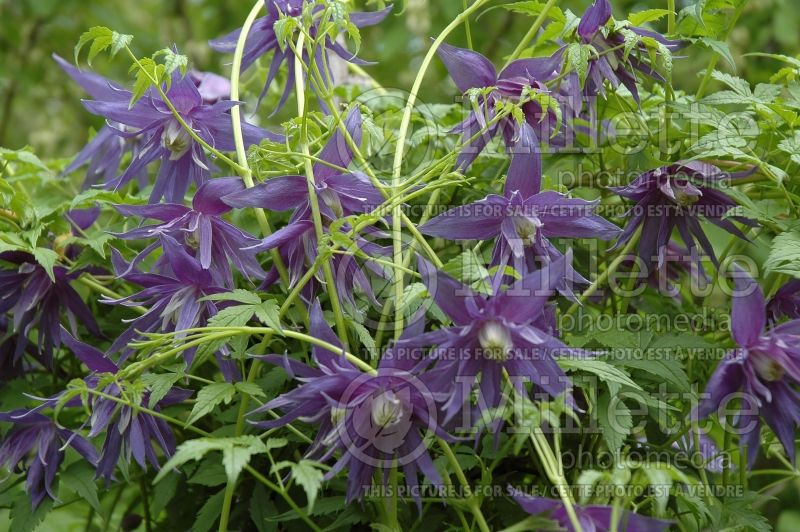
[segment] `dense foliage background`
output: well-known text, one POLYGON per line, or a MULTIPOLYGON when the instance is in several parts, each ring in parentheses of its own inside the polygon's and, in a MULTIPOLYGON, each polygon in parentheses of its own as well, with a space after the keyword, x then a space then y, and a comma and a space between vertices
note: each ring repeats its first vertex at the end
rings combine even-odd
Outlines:
MULTIPOLYGON (((110 204, 140 205, 144 199, 125 194, 79 196, 84 170, 63 177, 58 174, 104 123, 103 118, 88 113, 79 100, 87 95, 53 62, 52 53, 71 60, 76 42, 86 29, 100 25, 135 37, 132 47, 141 58, 173 44, 195 69, 228 75, 230 56, 211 51, 207 42, 243 25, 250 3, 212 0, 50 0, 20 1, 0 0, 0 146, 17 185, 23 183, 29 195, 1 188, 2 210, 28 209, 46 229, 21 227, 18 234, 35 247, 45 239, 58 254, 49 264, 69 264, 72 269, 111 267, 110 244, 131 260, 144 246, 126 243, 107 233, 133 230, 137 223, 114 211, 110 204), (104 205, 100 223, 68 239, 74 253, 57 241, 72 230, 62 216, 70 207, 90 207, 95 200, 104 205), (15 155, 28 147, 38 158, 15 155)), ((736 98, 708 104, 720 113, 744 107, 758 123, 756 154, 726 149, 716 136, 736 136, 701 121, 700 145, 686 139, 679 154, 730 163, 735 171, 767 163, 766 177, 731 194, 762 227, 747 244, 712 226, 707 231, 714 247, 772 265, 762 283, 768 298, 788 279, 800 276, 795 204, 800 90, 784 98, 742 94, 742 85, 783 84, 790 88, 800 74, 800 62, 790 63, 800 52, 800 3, 793 0, 677 0, 678 34, 728 43, 717 48, 696 43, 676 53, 671 78, 680 106, 691 102, 715 50, 718 72, 704 89, 706 95, 734 91, 736 98), (786 56, 787 62, 746 55, 752 51, 786 56), (744 3, 734 28, 727 27, 734 9, 744 3)), ((186 458, 178 474, 154 484, 155 470, 120 467, 113 477, 95 481, 93 471, 70 450, 68 465, 60 474, 59 501, 45 503, 48 511, 31 512, 21 488, 25 478, 12 474, 0 484, 0 528, 55 530, 211 529, 216 525, 228 478, 219 453, 186 458), (159 519, 144 523, 144 513, 159 519)), ((393 141, 404 102, 431 42, 466 6, 461 0, 405 0, 381 24, 362 30, 359 56, 377 63, 365 68, 381 87, 399 90, 399 99, 370 94, 362 103, 376 111, 365 125, 370 163, 383 168, 380 178, 388 179, 393 141)), ((800 476, 784 456, 776 437, 764 429, 765 444, 752 477, 742 466, 728 471, 749 490, 734 497, 675 496, 636 502, 645 513, 672 519, 682 529, 800 530, 800 476)), ((207 393, 168 411, 212 437, 225 438, 240 433, 240 402, 246 395, 254 407, 295 387, 281 367, 268 366, 253 383, 244 383, 209 401, 209 388, 224 381, 212 362, 186 378, 176 361, 141 379, 142 393, 178 383, 207 393)), ((370 526, 378 505, 344 504, 345 474, 329 483, 330 492, 318 491, 321 470, 302 461, 307 439, 315 434, 304 427, 302 435, 284 430, 275 446, 279 466, 299 479, 286 490, 300 505, 307 500, 312 519, 324 527, 370 526)), ((446 134, 467 112, 442 61, 434 60, 422 86, 414 123, 423 125, 412 139, 407 165, 444 157, 455 146, 446 134)), ((571 376, 584 371, 601 380, 599 406, 627 387, 655 392, 661 382, 682 393, 707 382, 715 364, 679 360, 656 367, 622 363, 567 370, 571 376)), ((606 189, 560 178, 560 172, 620 170, 627 177, 674 161, 674 157, 649 148, 631 158, 600 149, 588 165, 582 154, 545 158, 545 186, 617 207, 621 205, 606 189)), ((656 346, 677 351, 733 347, 731 336, 720 327, 679 334, 653 335, 621 327, 601 334, 575 327, 566 334, 567 345, 601 351, 656 346)), ((452 46, 471 47, 502 66, 533 23, 531 10, 494 8, 471 19, 469 39, 461 26, 446 41, 452 46)), ((472 441, 460 444, 457 459, 474 483, 511 481, 516 473, 542 480, 542 467, 532 464, 533 450, 509 437, 496 449, 488 437, 472 451, 472 441)), ((231 513, 231 529, 303 530, 306 526, 285 502, 243 473, 231 513)), ((647 292, 632 304, 590 300, 590 324, 604 314, 711 313, 713 321, 728 313, 730 297, 718 290, 703 299, 684 294, 684 302, 647 292)), ((34 397, 48 397, 84 375, 77 360, 71 359, 54 372, 36 371, 0 385, 0 412, 36 406, 34 397)), ((269 116, 283 90, 283 74, 255 110, 266 70, 264 64, 243 74, 245 119, 264 128, 296 132, 299 125, 293 99, 274 116, 269 116)), ((486 153, 466 175, 469 180, 447 189, 442 205, 466 204, 498 191, 499 178, 509 171, 502 150, 486 153)), ((95 303, 105 287, 129 295, 137 290, 100 273, 103 286, 81 285, 79 292, 101 324, 106 337, 88 342, 104 349, 125 330, 130 310, 95 303)), ((617 478, 610 469, 594 477, 577 467, 567 472, 570 479, 602 483, 680 484, 707 480, 705 467, 632 470, 617 478)), ((469 261, 490 261, 491 246, 476 250, 438 238, 432 240, 450 275, 479 287, 484 265, 469 261)), ((670 450, 670 441, 650 430, 632 431, 631 414, 625 427, 589 438, 591 450, 616 447, 630 451, 649 440, 670 450)), ((296 153, 255 149, 248 154, 257 178, 275 177, 303 167, 296 153)), ((418 529, 462 526, 451 510, 427 499, 422 521, 411 498, 400 511, 402 521, 418 529)), ((385 346, 373 336, 380 312, 367 304, 363 315, 349 316, 347 326, 364 353, 385 346)), ((274 287, 269 296, 238 294, 235 303, 254 307, 244 321, 273 324, 272 297, 287 297, 274 287)), ((494 529, 513 525, 525 515, 506 497, 483 501, 494 529)), ((128 57, 101 54, 92 61, 92 70, 128 85, 128 57)), ((613 1, 615 17, 667 6, 661 0, 613 1)), ((323 146, 330 121, 315 112, 310 133, 313 153, 323 146)), ((228 217, 239 227, 253 234, 260 232, 255 218, 238 211, 228 217)), ((524 49, 524 56, 546 56, 559 48, 551 39, 524 49)), ((665 92, 646 84, 645 112, 663 103, 665 92)), ((283 337, 273 352, 284 350, 308 360, 301 343, 283 337)), ((558 8, 580 15, 590 3, 585 0, 561 0, 558 8)), ((244 352, 259 344, 245 340, 229 346, 243 369, 244 352)), ((290 310, 283 324, 308 333, 302 314, 290 310)), ((603 116, 633 108, 629 94, 624 107, 618 98, 602 108, 603 116)), ((568 417, 555 402, 532 416, 568 417)), ((338 104, 364 92, 342 86, 335 93, 338 104)), ((274 474, 275 460, 259 450, 258 465, 274 474)), ((142 349, 143 357, 167 349, 167 340, 142 349)), ((449 318, 433 307, 428 318, 442 327, 449 318)), ((591 246, 578 245, 578 260, 588 265, 591 246)), ((359 9, 374 10, 387 2, 355 1, 359 9)), ((688 129, 674 123, 674 138, 689 139, 688 129)), ((285 225, 289 217, 278 213, 269 219, 277 228, 285 225)), ((198 436, 177 427, 178 443, 198 436)), ((665 34, 667 21, 659 17, 650 27, 665 34)), ((690 413, 680 399, 672 404, 681 415, 690 413)), ((423 284, 409 299, 425 299, 423 284)), ((206 348, 199 357, 206 362, 215 350, 206 348)), ((659 118, 650 114, 647 119, 656 132, 659 118)), ((519 529, 541 525, 540 521, 529 521, 519 529)), ((69 413, 68 422, 82 419, 77 413, 69 413)), ((560 301, 562 315, 571 306, 560 301)), ((379 298, 391 296, 384 286, 379 298)), ((623 216, 611 216, 622 227, 623 216)), ((717 475, 728 486, 727 473, 717 475)))

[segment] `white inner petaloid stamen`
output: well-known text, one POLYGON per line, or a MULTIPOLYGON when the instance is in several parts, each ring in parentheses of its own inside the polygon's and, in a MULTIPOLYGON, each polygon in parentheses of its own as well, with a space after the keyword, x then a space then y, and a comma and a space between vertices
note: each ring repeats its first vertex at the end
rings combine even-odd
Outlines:
POLYGON ((371 407, 371 416, 374 424, 383 427, 390 427, 400 422, 403 417, 403 405, 400 399, 391 391, 387 391, 379 394, 373 399, 371 407))
POLYGON ((507 328, 501 324, 494 321, 489 321, 483 325, 478 336, 480 344, 482 348, 482 355, 489 360, 502 361, 506 359, 508 353, 512 347, 512 340, 509 332, 507 328))
POLYGON ((766 353, 755 352, 751 352, 751 359, 757 374, 766 381, 771 382, 778 381, 784 376, 785 370, 780 364, 780 363, 766 353))
POLYGON ((188 151, 191 146, 192 139, 189 133, 176 121, 171 121, 164 129, 161 139, 162 146, 171 152, 170 160, 178 160, 188 151))

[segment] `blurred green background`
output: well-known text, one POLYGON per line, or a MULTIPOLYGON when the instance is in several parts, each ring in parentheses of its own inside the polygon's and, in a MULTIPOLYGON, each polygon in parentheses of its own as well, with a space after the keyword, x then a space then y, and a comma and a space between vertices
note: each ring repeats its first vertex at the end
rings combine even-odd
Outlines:
MULTIPOLYGON (((84 95, 55 65, 50 57, 53 52, 71 59, 73 47, 82 32, 94 25, 103 25, 120 32, 135 35, 134 48, 140 55, 149 55, 156 50, 175 44, 199 69, 226 73, 229 58, 212 52, 206 42, 240 26, 251 6, 248 1, 194 0, 0 0, 0 145, 15 149, 31 144, 42 157, 71 157, 85 142, 90 127, 99 127, 100 121, 83 110, 79 100, 84 95)), ((380 62, 368 68, 369 72, 386 87, 408 88, 430 40, 462 9, 463 0, 398 0, 395 11, 382 25, 364 30, 361 57, 380 62)), ((776 67, 775 62, 741 57, 748 51, 778 52, 794 56, 800 49, 800 3, 796 0, 750 0, 737 28, 731 33, 730 44, 738 63, 739 74, 753 82, 767 80, 776 67)), ((531 17, 501 9, 491 9, 471 24, 475 47, 499 63, 515 46, 532 22, 531 17)), ((697 74, 707 63, 709 52, 693 46, 676 65, 675 86, 692 91, 698 84, 697 74)), ((441 65, 436 62, 425 83, 422 99, 429 102, 453 101, 453 90, 441 65)), ((616 18, 625 18, 628 13, 650 8, 666 7, 666 0, 616 0, 613 4, 616 18)), ((122 57, 110 62, 100 56, 94 66, 100 73, 121 81, 127 81, 127 61, 122 57)), ((590 0, 562 0, 558 5, 579 15, 590 0)), ((454 32, 451 43, 466 45, 464 30, 454 32)), ((356 0, 357 7, 370 9, 375 0, 356 0)), ((677 0, 679 9, 694 4, 697 0, 677 0)))

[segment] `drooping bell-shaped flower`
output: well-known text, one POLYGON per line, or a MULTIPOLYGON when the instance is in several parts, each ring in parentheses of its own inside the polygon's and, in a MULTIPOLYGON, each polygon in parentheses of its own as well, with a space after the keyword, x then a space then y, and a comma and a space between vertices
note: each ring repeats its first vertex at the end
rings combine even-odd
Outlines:
MULTIPOLYGON (((365 489, 373 484, 376 471, 382 472, 383 479, 395 463, 404 473, 407 486, 418 486, 419 471, 434 485, 441 485, 441 479, 423 441, 425 434, 432 433, 444 438, 448 437, 437 423, 438 409, 434 395, 425 382, 410 371, 419 362, 417 357, 403 358, 386 353, 374 374, 364 373, 347 360, 344 355, 315 346, 312 353, 316 367, 311 367, 283 356, 273 355, 264 357, 267 361, 284 367, 289 375, 301 382, 300 386, 268 402, 253 413, 277 409, 285 413, 281 418, 255 423, 261 428, 267 429, 286 425, 297 419, 318 425, 317 435, 306 456, 325 462, 338 453, 342 453, 324 479, 329 480, 347 468, 347 502, 359 499, 365 495, 365 489)), ((310 310, 310 335, 339 347, 341 343, 324 319, 319 303, 315 301, 310 310)), ((405 332, 404 338, 410 338, 422 333, 419 320, 405 332)))
MULTIPOLYGON (((422 234, 455 240, 480 240, 497 239, 492 263, 501 267, 510 264, 525 274, 535 271, 538 267, 562 256, 561 252, 550 242, 550 238, 597 238, 610 241, 621 232, 618 227, 595 214, 596 202, 570 198, 553 191, 540 191, 541 177, 541 159, 537 150, 532 150, 527 153, 520 151, 514 155, 508 173, 503 196, 491 195, 480 201, 452 209, 434 218, 420 228, 422 234)), ((523 137, 532 137, 532 131, 526 124, 522 129, 523 137)), ((574 275, 570 266, 567 277, 579 281, 585 280, 578 275, 574 275)))
POLYGON ((696 415, 701 419, 722 408, 730 410, 732 400, 741 400, 741 411, 727 423, 726 430, 735 430, 740 440, 740 447, 746 448, 749 465, 753 465, 758 455, 762 419, 773 430, 790 460, 795 461, 795 434, 800 423, 800 396, 796 390, 800 380, 800 320, 789 321, 770 329, 766 329, 767 315, 763 293, 758 283, 738 268, 735 273, 736 290, 733 295, 731 318, 732 336, 738 347, 728 353, 719 364, 708 382, 696 415))
MULTIPOLYGON (((273 53, 265 85, 259 98, 259 104, 284 64, 286 65, 287 77, 285 88, 275 111, 276 112, 284 105, 294 86, 295 72, 294 52, 290 46, 281 46, 275 27, 282 16, 297 17, 302 15, 305 7, 313 3, 309 0, 264 0, 267 14, 255 20, 245 40, 242 62, 242 70, 247 69, 260 57, 273 53)), ((341 44, 329 36, 323 40, 314 53, 316 63, 322 73, 331 71, 326 65, 329 60, 328 55, 331 51, 344 60, 356 64, 368 64, 358 58, 341 44)), ((378 24, 388 15, 393 7, 374 12, 351 12, 348 16, 349 20, 357 29, 378 24)), ((211 48, 222 53, 233 54, 241 34, 240 28, 223 37, 209 41, 211 48)), ((325 8, 319 5, 312 9, 315 15, 309 32, 312 38, 316 37, 320 20, 320 11, 325 8)), ((309 59, 304 52, 304 61, 307 65, 309 59)))
POLYGON ((33 255, 22 252, 7 252, 0 253, 0 309, 0 314, 10 312, 12 317, 10 324, 16 336, 14 359, 18 361, 29 344, 29 336, 35 329, 37 333, 36 346, 43 362, 49 367, 52 363, 53 351, 61 345, 59 329, 64 315, 73 332, 79 323, 95 336, 101 337, 102 333, 91 311, 81 297, 71 285, 85 270, 70 271, 64 266, 57 264, 53 267, 53 279, 48 273, 36 260, 33 255))
POLYGON ((792 320, 800 319, 800 280, 796 279, 792 279, 779 288, 771 299, 767 302, 767 308, 768 316, 771 321, 776 322, 782 317, 786 317, 792 320))
MULTIPOLYGON (((233 278, 230 263, 249 278, 259 279, 263 277, 263 271, 255 257, 255 252, 243 249, 254 244, 257 240, 223 219, 222 215, 230 211, 231 207, 221 201, 222 197, 244 189, 244 185, 240 178, 229 177, 209 180, 198 188, 193 199, 191 208, 180 204, 164 203, 145 205, 114 205, 122 215, 154 219, 162 223, 151 225, 145 225, 116 236, 124 240, 151 239, 167 235, 179 242, 194 253, 202 268, 210 272, 216 284, 233 288, 233 278)), ((132 268, 162 244, 158 240, 145 248, 131 263, 132 268)), ((162 256, 162 265, 167 257, 162 256)))
POLYGON ((728 174, 713 165, 696 161, 681 161, 677 163, 646 172, 626 186, 611 187, 617 194, 637 203, 630 212, 630 219, 618 241, 617 247, 622 246, 633 237, 637 229, 641 227, 639 247, 639 257, 649 273, 654 263, 660 268, 663 264, 668 245, 676 228, 694 258, 694 262, 699 262, 698 245, 716 264, 716 256, 712 245, 699 223, 704 219, 738 237, 746 239, 745 235, 735 226, 732 220, 752 226, 757 224, 753 221, 739 216, 726 217, 730 210, 738 205, 719 188, 725 179, 738 178, 748 174, 728 174))
POLYGON ((65 450, 68 446, 76 451, 88 462, 93 465, 97 465, 98 457, 94 446, 80 435, 68 429, 59 426, 50 418, 37 412, 31 412, 23 410, 0 413, 0 422, 11 424, 11 429, 0 439, 0 467, 5 467, 10 473, 25 473, 25 488, 34 509, 47 497, 56 500, 56 495, 53 491, 53 484, 60 466, 64 459, 65 450))

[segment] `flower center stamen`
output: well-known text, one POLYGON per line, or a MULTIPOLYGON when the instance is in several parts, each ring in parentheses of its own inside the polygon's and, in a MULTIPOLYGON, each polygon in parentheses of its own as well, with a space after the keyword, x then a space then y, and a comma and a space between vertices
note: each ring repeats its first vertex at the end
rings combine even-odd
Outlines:
POLYGON ((482 349, 482 356, 487 359, 501 362, 506 360, 508 352, 512 349, 512 340, 507 328, 501 324, 494 321, 489 321, 483 325, 478 336, 479 342, 482 349))
POLYGON ((755 352, 750 355, 757 374, 763 379, 768 382, 772 382, 777 381, 783 378, 785 370, 778 361, 771 357, 767 354, 758 352, 755 352))
POLYGON ((371 415, 373 423, 378 426, 384 427, 388 427, 398 424, 403 418, 403 405, 400 399, 391 391, 387 391, 379 394, 373 399, 371 407, 371 415))
POLYGON ((170 160, 178 160, 188 151, 191 145, 192 139, 188 132, 176 121, 171 121, 165 128, 162 134, 161 141, 162 146, 171 152, 170 160))

